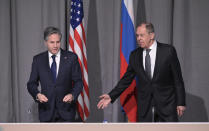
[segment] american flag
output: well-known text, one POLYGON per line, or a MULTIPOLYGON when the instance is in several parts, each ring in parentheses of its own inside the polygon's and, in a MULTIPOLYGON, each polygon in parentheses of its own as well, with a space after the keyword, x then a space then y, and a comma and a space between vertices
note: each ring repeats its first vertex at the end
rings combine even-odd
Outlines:
POLYGON ((86 45, 85 32, 83 24, 83 19, 84 15, 83 10, 83 5, 82 0, 71 0, 70 20, 69 42, 69 50, 77 54, 79 62, 81 68, 83 81, 83 86, 84 84, 83 90, 79 96, 78 99, 77 105, 78 111, 82 120, 85 121, 86 119, 89 115, 90 106, 89 103, 89 96, 88 77, 87 60, 86 49, 86 45))

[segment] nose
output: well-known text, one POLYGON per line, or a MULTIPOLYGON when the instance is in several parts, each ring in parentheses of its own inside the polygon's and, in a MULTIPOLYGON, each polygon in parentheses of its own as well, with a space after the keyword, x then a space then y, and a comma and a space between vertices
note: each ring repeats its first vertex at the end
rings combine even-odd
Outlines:
POLYGON ((58 44, 56 43, 55 42, 54 47, 57 47, 58 44))
POLYGON ((137 36, 137 40, 140 40, 141 39, 140 36, 137 36))

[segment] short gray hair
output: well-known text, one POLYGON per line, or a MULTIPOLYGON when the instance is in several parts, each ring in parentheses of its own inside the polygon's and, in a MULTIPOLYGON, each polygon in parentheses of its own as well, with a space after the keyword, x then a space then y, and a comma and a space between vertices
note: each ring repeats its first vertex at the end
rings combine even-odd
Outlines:
POLYGON ((143 22, 138 25, 140 26, 145 25, 146 29, 147 29, 148 33, 154 33, 155 31, 154 32, 154 27, 152 23, 147 22, 143 22))

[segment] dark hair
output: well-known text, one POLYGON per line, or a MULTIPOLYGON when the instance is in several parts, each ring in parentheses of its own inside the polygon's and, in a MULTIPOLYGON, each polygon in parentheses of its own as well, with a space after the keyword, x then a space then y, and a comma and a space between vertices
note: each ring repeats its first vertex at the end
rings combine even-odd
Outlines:
POLYGON ((147 29, 148 33, 154 33, 154 27, 152 23, 147 22, 143 22, 138 25, 140 26, 145 25, 146 29, 147 29))
POLYGON ((55 27, 50 26, 48 27, 44 30, 44 40, 47 41, 49 36, 52 34, 58 34, 60 37, 60 41, 62 37, 62 35, 59 29, 55 27))

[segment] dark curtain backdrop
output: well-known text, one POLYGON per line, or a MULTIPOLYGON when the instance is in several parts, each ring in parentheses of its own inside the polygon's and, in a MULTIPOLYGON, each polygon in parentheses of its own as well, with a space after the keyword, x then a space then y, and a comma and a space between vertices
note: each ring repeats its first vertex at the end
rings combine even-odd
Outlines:
MULTIPOLYGON (((26 88, 26 84, 29 78, 33 56, 41 52, 47 50, 43 43, 43 31, 46 26, 55 26, 60 28, 64 36, 62 39, 62 48, 66 49, 67 45, 68 27, 69 20, 67 20, 69 14, 65 11, 70 9, 69 4, 70 0, 0 0, 0 73, 0 122, 38 122, 37 104, 33 101, 26 88)), ((209 0, 134 0, 135 26, 142 21, 146 20, 151 22, 155 25, 156 38, 158 41, 174 45, 176 47, 179 59, 181 64, 183 76, 185 82, 187 107, 185 114, 180 120, 182 122, 208 122, 209 104, 209 80, 209 72, 208 68, 209 48, 208 40, 209 32, 209 19, 208 15, 209 9, 209 0)), ((90 99, 90 115, 87 122, 101 122, 106 119, 109 122, 125 122, 125 117, 121 112, 119 100, 104 110, 98 110, 96 106, 100 95, 104 93, 108 93, 117 83, 119 79, 119 63, 120 65, 119 52, 120 20, 121 0, 84 0, 85 27, 87 40, 87 50, 89 77, 90 99)))

